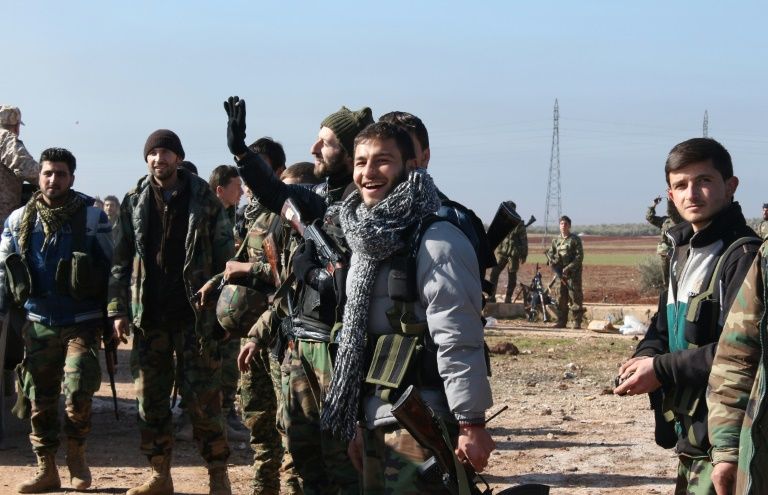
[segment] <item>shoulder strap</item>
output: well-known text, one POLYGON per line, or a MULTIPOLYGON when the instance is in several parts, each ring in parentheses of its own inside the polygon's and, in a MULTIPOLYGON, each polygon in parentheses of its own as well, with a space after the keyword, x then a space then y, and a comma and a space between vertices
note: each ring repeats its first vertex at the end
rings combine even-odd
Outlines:
POLYGON ((718 259, 706 290, 692 298, 689 302, 686 314, 686 320, 691 321, 695 321, 699 313, 699 307, 703 301, 708 299, 719 302, 720 296, 717 286, 720 280, 725 263, 729 256, 738 249, 747 244, 752 244, 759 245, 763 242, 757 237, 741 237, 736 240, 725 249, 718 259))
POLYGON ((71 219, 70 224, 72 239, 72 252, 85 252, 86 244, 87 220, 87 214, 88 206, 85 205, 76 211, 71 219))

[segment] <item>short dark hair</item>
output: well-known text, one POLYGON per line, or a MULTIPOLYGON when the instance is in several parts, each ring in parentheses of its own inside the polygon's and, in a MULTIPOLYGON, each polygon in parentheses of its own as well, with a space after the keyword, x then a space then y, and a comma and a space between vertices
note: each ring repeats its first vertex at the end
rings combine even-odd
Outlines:
POLYGON ((227 187, 231 180, 239 176, 237 168, 231 165, 218 165, 212 172, 209 181, 209 185, 214 194, 218 186, 227 187))
POLYGON ((178 167, 183 169, 195 175, 198 175, 198 170, 195 164, 189 161, 184 160, 186 161, 181 161, 178 166, 178 167))
POLYGON ((559 221, 566 221, 569 226, 573 224, 572 223, 571 218, 566 215, 564 215, 560 217, 559 221))
POLYGON ((104 198, 103 202, 106 203, 106 202, 111 201, 115 203, 119 206, 120 205, 120 201, 119 200, 116 196, 112 195, 108 195, 104 198))
POLYGON ((676 171, 689 165, 700 162, 710 161, 714 167, 721 175, 724 180, 730 179, 733 175, 733 167, 731 157, 727 149, 714 139, 710 138, 693 138, 675 145, 669 153, 665 166, 665 173, 668 186, 670 172, 676 171))
POLYGON ((282 173, 280 177, 281 181, 288 178, 298 179, 299 183, 304 184, 316 184, 320 182, 320 179, 314 175, 314 164, 310 162, 298 162, 287 167, 282 173))
POLYGON ((273 171, 277 171, 286 167, 286 156, 283 148, 281 144, 270 137, 266 136, 256 140, 256 141, 249 146, 249 148, 252 152, 265 155, 269 158, 273 171))
POLYGON ((380 116, 379 122, 387 122, 401 126, 414 135, 423 149, 429 149, 429 139, 426 127, 421 119, 411 113, 400 111, 393 111, 380 116))
POLYGON ((76 167, 76 158, 68 149, 54 147, 46 149, 41 153, 40 160, 41 165, 43 161, 56 162, 63 162, 67 164, 70 174, 74 174, 76 167))
POLYGON ((383 122, 379 121, 364 128, 355 138, 354 142, 355 148, 362 142, 372 140, 381 140, 394 139, 400 152, 403 162, 415 158, 415 152, 413 142, 409 133, 404 127, 388 122, 383 122))

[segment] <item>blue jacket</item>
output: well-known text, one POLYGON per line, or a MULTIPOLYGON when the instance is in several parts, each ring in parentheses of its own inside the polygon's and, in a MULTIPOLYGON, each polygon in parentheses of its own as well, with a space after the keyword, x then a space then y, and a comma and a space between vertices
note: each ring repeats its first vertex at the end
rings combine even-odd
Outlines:
MULTIPOLYGON (((59 231, 55 233, 48 244, 44 246, 44 235, 42 224, 38 218, 32 233, 26 259, 30 272, 33 291, 25 305, 28 320, 42 323, 47 326, 65 326, 106 317, 106 292, 102 300, 91 299, 77 300, 56 291, 55 278, 57 267, 60 261, 69 261, 72 255, 72 231, 70 225, 66 225, 59 231)), ((94 200, 78 192, 83 198, 87 205, 85 251, 96 260, 104 261, 106 266, 110 266, 113 249, 110 224, 106 215, 102 210, 93 206, 94 200)), ((10 254, 18 251, 18 240, 20 225, 25 206, 12 212, 5 223, 0 242, 0 260, 4 260, 10 254)), ((0 281, 5 279, 5 264, 0 262, 0 281)))

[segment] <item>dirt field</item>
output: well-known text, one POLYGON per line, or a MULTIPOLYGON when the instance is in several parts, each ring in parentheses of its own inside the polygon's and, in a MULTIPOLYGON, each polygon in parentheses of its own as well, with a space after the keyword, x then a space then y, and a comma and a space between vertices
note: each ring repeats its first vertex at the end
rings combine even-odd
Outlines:
MULTIPOLYGON (((485 478, 492 488, 498 489, 520 483, 538 482, 552 485, 554 494, 641 494, 670 492, 675 462, 672 453, 656 447, 652 440, 652 416, 648 410, 646 397, 618 398, 606 392, 619 363, 630 354, 636 342, 629 337, 597 335, 582 331, 556 331, 536 326, 524 326, 514 321, 501 321, 504 330, 489 330, 489 343, 514 342, 522 353, 516 356, 493 356, 493 386, 496 404, 494 411, 506 404, 510 408, 489 425, 498 447, 485 478)), ((115 421, 111 408, 108 383, 103 383, 96 402, 93 430, 87 450, 95 478, 92 493, 121 493, 142 481, 147 473, 144 458, 139 454, 135 404, 127 369, 128 350, 120 350, 119 388, 121 420, 115 421)), ((0 450, 0 494, 11 494, 16 483, 34 474, 34 458, 27 439, 27 425, 11 417, 8 421, 9 432, 0 450)), ((173 475, 176 489, 179 494, 207 494, 207 476, 202 462, 191 442, 178 442, 174 456, 173 475)), ((246 444, 234 444, 230 473, 236 494, 248 493, 250 453, 246 444)), ((60 493, 67 493, 68 477, 61 448, 58 457, 64 489, 60 493)))

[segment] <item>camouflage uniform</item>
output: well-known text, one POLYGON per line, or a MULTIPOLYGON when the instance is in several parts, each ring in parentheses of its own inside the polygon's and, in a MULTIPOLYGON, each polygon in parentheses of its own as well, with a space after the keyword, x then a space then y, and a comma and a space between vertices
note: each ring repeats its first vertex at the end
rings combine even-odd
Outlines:
MULTIPOLYGON (((671 242, 667 236, 667 231, 673 226, 680 221, 675 219, 672 215, 662 216, 657 216, 655 211, 656 206, 655 204, 648 207, 645 218, 648 222, 661 230, 659 242, 657 246, 657 253, 661 259, 664 288, 669 282, 669 268, 671 256, 673 249, 671 242)), ((667 209, 674 208, 674 204, 670 204, 667 209)))
POLYGON ((584 311, 583 304, 582 279, 583 247, 579 237, 572 233, 566 237, 558 236, 553 239, 547 255, 555 267, 559 266, 562 271, 563 279, 559 285, 558 296, 558 309, 559 313, 557 325, 563 327, 567 324, 569 308, 577 329, 581 325, 584 311))
MULTIPOLYGON (((18 242, 25 207, 15 210, 7 220, 0 245, 0 259, 5 260, 9 254, 17 252, 25 256, 34 288, 24 306, 30 325, 26 325, 24 334, 25 358, 19 369, 20 389, 30 402, 32 431, 30 437, 33 449, 37 455, 54 454, 59 446, 59 425, 58 404, 63 382, 66 410, 64 431, 69 439, 83 445, 91 427, 91 403, 93 394, 100 388, 101 372, 97 356, 99 340, 104 324, 103 300, 88 298, 75 300, 69 293, 63 294, 56 289, 56 272, 60 262, 70 260, 74 249, 85 250, 95 262, 107 266, 112 255, 112 244, 106 215, 95 207, 87 206, 84 214, 85 246, 76 248, 73 244, 72 224, 66 224, 47 243, 44 239, 42 223, 37 217, 26 253, 21 253, 18 242)), ((86 198, 86 204, 92 204, 92 200, 86 198)), ((3 263, 0 272, 6 270, 3 263)))
POLYGON ((764 220, 759 223, 757 230, 757 234, 761 237, 760 238, 764 240, 768 239, 768 220, 764 220))
POLYGON ((492 286, 490 302, 495 302, 495 299, 499 275, 506 265, 507 268, 508 278, 504 303, 510 303, 512 294, 517 284, 517 272, 521 263, 525 263, 528 252, 528 245, 527 234, 525 225, 521 223, 503 240, 496 250, 497 265, 491 269, 490 278, 490 282, 492 286))
MULTIPOLYGON (((22 181, 26 180, 33 184, 37 183, 40 166, 32 157, 26 149, 22 141, 12 132, 0 126, 0 224, 2 224, 10 213, 21 206, 22 198, 22 181)), ((5 125, 15 125, 20 123, 20 112, 16 109, 5 107, 0 107, 0 113, 2 117, 1 123, 5 125)))
MULTIPOLYGON (((221 409, 221 361, 216 329, 220 330, 213 309, 196 310, 187 300, 216 273, 220 273, 233 253, 232 231, 220 202, 210 190, 206 182, 180 168, 177 174, 188 190, 188 221, 181 278, 187 301, 176 301, 182 306, 189 304, 187 314, 192 315, 192 321, 179 321, 161 316, 150 322, 148 310, 158 308, 147 306, 158 302, 147 300, 147 292, 152 290, 147 277, 147 251, 149 244, 150 208, 155 208, 150 176, 142 177, 134 189, 127 193, 121 205, 117 239, 110 282, 108 312, 110 317, 129 316, 136 332, 131 360, 139 407, 139 425, 141 433, 141 451, 149 457, 166 456, 172 451, 173 439, 169 401, 175 375, 182 378, 179 388, 193 424, 193 432, 201 454, 211 467, 225 465, 229 455, 221 409), (174 373, 173 355, 174 351, 181 369, 174 373)), ((155 315, 164 315, 163 311, 154 311, 155 315)))
POLYGON ((761 245, 760 251, 747 274, 727 318, 714 359, 710 376, 707 403, 709 408, 708 425, 709 436, 712 447, 712 459, 713 463, 726 462, 738 464, 735 494, 760 494, 768 492, 768 478, 764 469, 768 462, 766 455, 768 445, 765 384, 766 364, 764 358, 767 335, 765 309, 766 305, 765 290, 768 285, 768 243, 761 245))

